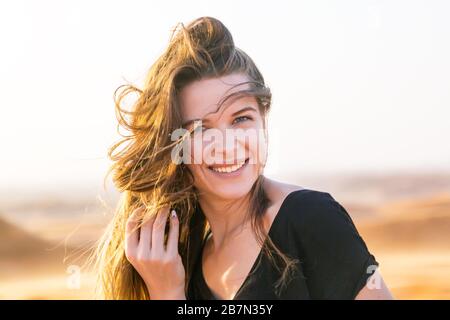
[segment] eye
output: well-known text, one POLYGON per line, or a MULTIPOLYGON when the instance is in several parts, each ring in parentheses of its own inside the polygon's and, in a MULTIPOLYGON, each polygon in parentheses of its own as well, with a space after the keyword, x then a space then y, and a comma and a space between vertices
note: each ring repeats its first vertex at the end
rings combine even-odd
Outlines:
POLYGON ((234 123, 238 123, 243 121, 252 120, 252 118, 247 116, 239 116, 241 117, 237 117, 233 122, 234 123))
POLYGON ((197 132, 202 132, 206 130, 207 129, 206 127, 202 125, 199 125, 197 126, 192 130, 191 135, 192 135, 197 132))

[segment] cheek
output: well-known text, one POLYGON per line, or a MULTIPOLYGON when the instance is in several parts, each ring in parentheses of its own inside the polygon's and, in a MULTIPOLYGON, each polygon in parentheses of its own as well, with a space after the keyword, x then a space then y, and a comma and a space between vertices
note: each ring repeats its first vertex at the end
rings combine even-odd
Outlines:
POLYGON ((197 165, 202 163, 203 161, 202 157, 203 153, 203 149, 202 142, 198 139, 193 138, 189 138, 184 142, 183 147, 183 161, 188 167, 192 172, 198 171, 199 170, 197 165))
POLYGON ((265 165, 267 159, 267 155, 268 147, 267 141, 265 136, 263 136, 258 139, 258 146, 257 155, 258 163, 262 165, 265 165))
POLYGON ((194 184, 197 185, 202 181, 202 175, 203 177, 202 170, 200 167, 200 165, 190 164, 191 165, 186 165, 187 168, 191 173, 194 178, 194 184))
POLYGON ((268 143, 267 144, 266 134, 263 129, 257 128, 259 129, 252 129, 252 133, 247 135, 245 142, 245 147, 249 152, 252 159, 252 164, 257 164, 264 165, 266 161, 267 157, 268 143))

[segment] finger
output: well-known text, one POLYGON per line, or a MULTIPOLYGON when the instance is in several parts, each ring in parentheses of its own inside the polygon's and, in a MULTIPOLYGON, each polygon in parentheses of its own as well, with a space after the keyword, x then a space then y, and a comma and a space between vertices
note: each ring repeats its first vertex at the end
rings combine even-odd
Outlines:
POLYGON ((152 241, 152 248, 151 246, 152 252, 154 249, 154 253, 162 253, 165 251, 164 248, 164 238, 166 222, 169 212, 169 207, 165 206, 167 207, 162 208, 158 213, 153 226, 152 241))
POLYGON ((179 219, 177 215, 175 210, 172 210, 170 220, 170 228, 167 245, 167 253, 174 254, 174 255, 178 254, 178 250, 179 230, 179 219))
POLYGON ((152 216, 146 220, 142 225, 140 231, 139 249, 142 251, 149 252, 151 245, 152 234, 153 224, 155 220, 155 216, 152 216))
POLYGON ((138 214, 139 210, 135 210, 129 217, 127 220, 125 232, 125 252, 133 254, 136 249, 138 245, 139 239, 139 229, 138 231, 139 218, 138 214))

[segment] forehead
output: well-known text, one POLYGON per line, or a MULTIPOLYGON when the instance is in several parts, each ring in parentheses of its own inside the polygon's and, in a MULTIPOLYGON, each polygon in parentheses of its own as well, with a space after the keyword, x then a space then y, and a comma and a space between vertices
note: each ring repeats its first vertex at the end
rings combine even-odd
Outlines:
MULTIPOLYGON (((250 80, 248 78, 245 74, 232 74, 221 77, 200 80, 191 83, 182 89, 179 96, 182 119, 187 120, 197 118, 202 118, 210 112, 216 111, 219 103, 222 99, 231 93, 242 90, 249 89, 251 85, 247 83, 240 85, 239 84, 250 80), (231 89, 234 85, 238 85, 236 88, 231 89)), ((249 96, 239 99, 238 101, 255 101, 254 97, 249 96)), ((222 108, 226 108, 230 105, 228 100, 222 108)), ((232 103, 238 102, 237 100, 232 103)))

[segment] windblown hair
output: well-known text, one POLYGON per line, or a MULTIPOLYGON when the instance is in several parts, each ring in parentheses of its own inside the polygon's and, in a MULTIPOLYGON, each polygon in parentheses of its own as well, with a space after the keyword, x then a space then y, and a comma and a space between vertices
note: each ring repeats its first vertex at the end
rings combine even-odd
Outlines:
MULTIPOLYGON (((113 162, 106 177, 112 172, 114 183, 122 195, 115 213, 94 254, 96 271, 98 276, 97 289, 103 299, 151 299, 143 280, 127 259, 124 250, 126 221, 137 208, 145 207, 142 222, 154 215, 165 205, 176 210, 180 221, 179 250, 186 273, 186 294, 193 271, 194 263, 208 230, 209 225, 204 215, 198 209, 198 193, 194 185, 194 178, 184 163, 176 164, 171 160, 171 149, 180 144, 180 140, 172 141, 170 133, 182 126, 179 98, 180 91, 191 82, 201 79, 219 77, 236 73, 244 73, 248 79, 249 89, 236 91, 224 98, 219 106, 232 97, 252 96, 256 98, 261 113, 265 120, 271 104, 271 93, 256 65, 248 55, 235 46, 231 33, 219 20, 211 17, 201 17, 185 26, 181 23, 174 28, 169 44, 165 51, 150 68, 142 89, 130 84, 120 85, 114 93, 115 109, 118 122, 118 131, 122 139, 109 148, 108 155, 113 162), (129 110, 121 106, 125 98, 131 94, 135 94, 137 98, 129 110), (129 133, 125 135, 120 133, 120 126, 129 133)), ((296 261, 281 252, 270 239, 264 229, 261 219, 270 203, 263 187, 263 176, 261 173, 252 187, 249 197, 250 203, 248 215, 251 219, 252 228, 264 252, 281 272, 281 276, 276 285, 278 293, 286 284, 296 261), (280 258, 283 268, 276 261, 276 257, 280 258)))

